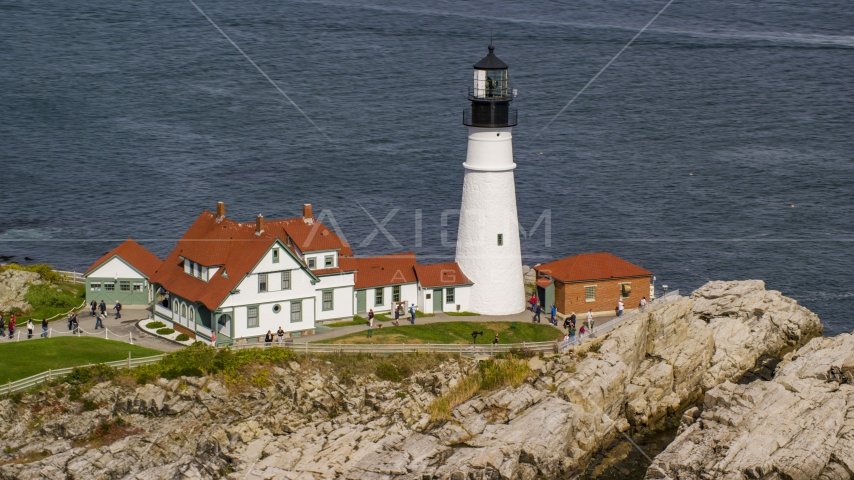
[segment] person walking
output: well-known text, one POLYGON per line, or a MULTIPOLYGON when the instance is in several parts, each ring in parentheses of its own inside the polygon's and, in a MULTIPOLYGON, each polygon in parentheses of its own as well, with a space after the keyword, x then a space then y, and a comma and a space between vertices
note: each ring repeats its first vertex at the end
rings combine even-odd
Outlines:
POLYGON ((283 344, 284 331, 283 330, 281 326, 280 326, 277 331, 278 342, 280 345, 283 344))
POLYGON ((532 295, 529 300, 529 301, 531 307, 531 311, 534 312, 536 303, 537 303, 537 298, 535 293, 532 293, 532 295))
POLYGON ((586 332, 585 327, 582 325, 578 333, 578 339, 579 341, 583 339, 583 337, 586 332))
POLYGON ((6 328, 5 324, 5 320, 2 312, 0 312, 0 336, 5 336, 5 328, 6 328))
POLYGON ((265 346, 269 348, 272 344, 273 338, 273 333, 269 329, 267 333, 265 336, 265 346))
POLYGON ((400 309, 400 305, 395 306, 394 317, 394 321, 393 323, 395 326, 399 326, 400 309))
POLYGON ((80 332, 78 319, 76 315, 75 314, 72 318, 72 333, 74 334, 78 334, 78 336, 80 332))
POLYGON ((100 328, 104 328, 103 321, 104 320, 106 319, 106 315, 102 313, 97 316, 96 317, 96 321, 94 329, 96 330, 100 328))
POLYGON ((646 300, 645 296, 641 298, 640 305, 640 311, 642 312, 644 311, 647 304, 647 300, 646 300))
POLYGON ((495 345, 499 344, 499 335, 497 332, 494 337, 493 344, 495 345))
POLYGON ((93 299, 90 304, 91 312, 91 316, 95 317, 94 316, 96 315, 96 311, 98 306, 97 302, 93 299))
POLYGON ((415 324, 416 312, 415 304, 413 303, 411 306, 409 311, 411 318, 410 320, 412 325, 414 325, 415 324))
POLYGON ((535 303, 534 317, 533 322, 540 323, 541 323, 541 316, 540 318, 541 312, 541 306, 537 303, 536 305, 535 303))
POLYGON ((594 316, 592 310, 593 309, 589 309, 587 313, 586 322, 588 327, 592 329, 593 324, 594 320, 594 316))
POLYGON ((368 320, 369 328, 373 328, 374 326, 374 313, 372 309, 370 309, 368 313, 368 320))
POLYGON ((32 319, 28 319, 27 324, 28 335, 27 338, 30 339, 32 338, 34 327, 34 323, 33 325, 32 319))
POLYGON ((618 299, 617 310, 617 315, 618 317, 622 316, 624 308, 624 305, 622 299, 620 299, 619 301, 618 299))
POLYGON ((121 314, 120 314, 122 307, 121 303, 117 300, 113 308, 116 311, 115 316, 116 320, 121 318, 121 314))
POLYGON ((16 319, 14 314, 11 314, 9 322, 9 340, 13 339, 15 329, 16 325, 16 319))
POLYGON ((42 320, 42 329, 43 331, 41 335, 42 338, 47 338, 48 334, 48 323, 47 321, 44 317, 42 320))
POLYGON ((550 313, 551 319, 550 317, 550 322, 555 326, 557 326, 556 307, 554 304, 552 304, 550 313))
POLYGON ((106 312, 106 308, 107 308, 105 303, 104 300, 101 300, 99 307, 100 311, 105 314, 106 312))
POLYGON ((72 322, 73 312, 71 311, 69 311, 67 317, 67 322, 68 330, 71 331, 72 327, 72 322))

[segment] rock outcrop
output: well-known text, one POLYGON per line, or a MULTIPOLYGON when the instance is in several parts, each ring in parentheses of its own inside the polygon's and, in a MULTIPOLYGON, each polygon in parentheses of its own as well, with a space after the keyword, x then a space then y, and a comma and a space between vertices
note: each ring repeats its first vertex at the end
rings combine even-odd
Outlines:
POLYGON ((727 381, 705 393, 702 413, 694 412, 682 420, 682 432, 670 446, 656 458, 646 478, 710 479, 715 478, 732 479, 846 480, 854 478, 854 335, 844 334, 831 339, 815 338, 797 352, 788 354, 777 368, 774 378, 769 381, 758 380, 746 385, 737 385, 727 381))
MULTIPOLYGON (((52 397, 48 390, 25 398, 23 407, 0 403, 0 412, 18 412, 12 416, 0 413, 0 447, 25 445, 15 455, 46 451, 46 457, 29 463, 0 465, 0 478, 248 478, 316 479, 469 478, 513 479, 566 478, 583 471, 597 451, 623 431, 643 431, 691 406, 707 389, 736 381, 765 357, 786 354, 822 332, 817 316, 776 292, 764 290, 763 282, 712 282, 691 295, 658 302, 629 319, 603 339, 585 345, 590 350, 531 362, 532 374, 519 388, 507 387, 476 396, 452 409, 450 422, 432 422, 426 408, 478 367, 474 360, 460 359, 447 362, 433 372, 418 373, 398 384, 371 377, 356 377, 347 383, 309 368, 313 362, 271 369, 270 386, 232 393, 213 378, 184 378, 131 388, 105 383, 90 390, 84 399, 103 408, 86 412, 77 404, 52 397), (80 439, 119 415, 131 430, 120 440, 95 448, 76 447, 80 439), (33 404, 54 404, 48 414, 34 412, 33 404)), ((684 415, 693 421, 695 410, 684 415)), ((0 454, 1 461, 14 455, 0 454)))
POLYGON ((0 273, 0 312, 6 312, 16 310, 27 312, 32 308, 24 299, 29 284, 41 284, 39 273, 12 269, 8 269, 0 273))

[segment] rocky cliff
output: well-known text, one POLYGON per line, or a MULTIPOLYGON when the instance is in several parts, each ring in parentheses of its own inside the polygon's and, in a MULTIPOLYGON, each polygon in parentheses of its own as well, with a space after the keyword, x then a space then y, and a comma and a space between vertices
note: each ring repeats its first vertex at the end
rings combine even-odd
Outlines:
POLYGON ((236 391, 226 389, 217 378, 185 378, 134 387, 104 382, 86 393, 82 405, 45 390, 16 402, 0 401, 0 446, 8 449, 0 461, 20 460, 0 466, 0 478, 238 478, 312 479, 317 478, 381 479, 401 478, 494 479, 568 478, 585 470, 593 455, 622 432, 642 432, 691 406, 709 389, 738 380, 747 372, 766 365, 765 359, 789 353, 822 332, 817 316, 777 292, 765 290, 762 281, 742 282, 711 282, 692 294, 653 305, 583 351, 543 360, 531 359, 531 374, 524 384, 474 396, 452 409, 450 421, 434 422, 426 411, 433 400, 446 394, 478 368, 474 360, 452 359, 430 372, 420 372, 398 383, 367 376, 343 380, 323 370, 323 361, 309 359, 270 369, 270 386, 236 391), (99 430, 120 430, 120 439, 101 445, 83 442, 99 430))
POLYGON ((0 273, 0 312, 19 311, 26 312, 30 311, 32 307, 25 301, 24 297, 27 292, 29 284, 42 284, 39 273, 12 269, 8 269, 0 273))

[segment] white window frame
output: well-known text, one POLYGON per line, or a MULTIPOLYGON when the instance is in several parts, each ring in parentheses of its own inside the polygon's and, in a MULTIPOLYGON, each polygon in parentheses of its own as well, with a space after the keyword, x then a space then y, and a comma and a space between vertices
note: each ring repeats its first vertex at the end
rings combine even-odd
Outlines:
POLYGON ((334 290, 324 290, 321 292, 322 302, 322 311, 329 311, 334 310, 334 290), (328 294, 328 300, 326 299, 328 294))
POLYGON ((302 300, 290 301, 291 305, 291 314, 290 323, 297 323, 302 322, 302 300))
POLYGON ((402 293, 402 287, 399 285, 394 285, 396 286, 392 286, 392 302, 394 303, 399 302, 401 301, 402 293))
POLYGON ((190 306, 188 308, 188 317, 187 317, 190 322, 195 323, 195 311, 194 307, 190 306))
POLYGON ((375 288, 375 307, 384 306, 384 287, 378 287, 380 288, 375 288))
POLYGON ((98 282, 90 282, 90 291, 94 291, 97 292, 101 291, 101 283, 100 281, 98 282))
POLYGON ((314 257, 311 257, 307 258, 307 264, 308 268, 312 270, 316 269, 316 258, 314 257))
POLYGON ((111 282, 107 281, 109 282, 104 282, 104 291, 108 291, 112 292, 116 291, 115 286, 116 288, 116 283, 114 282, 115 281, 111 282))
POLYGON ((328 255, 324 256, 324 268, 334 268, 335 259, 334 255, 328 255))
POLYGON ((449 287, 445 289, 445 303, 448 304, 454 304, 455 302, 455 288, 453 287, 449 287))
POLYGON ((290 290, 291 288, 291 270, 281 271, 281 289, 284 290, 290 290))
POLYGON ((177 299, 173 299, 172 308, 173 313, 177 315, 179 312, 179 303, 177 299))
POLYGON ((595 302, 596 300, 596 289, 597 285, 588 285, 584 287, 585 291, 585 301, 589 303, 590 302, 595 302), (590 293, 592 290, 592 298, 590 294, 590 293))
POLYGON ((247 306, 247 328, 258 328, 260 325, 260 308, 256 305, 251 306, 247 306), (254 318, 254 326, 252 322, 254 318), (254 312, 254 315, 251 314, 254 312))
POLYGON ((187 304, 182 302, 181 305, 180 317, 183 318, 187 318, 187 304))
POLYGON ((265 273, 259 273, 258 276, 258 293, 264 293, 269 291, 268 286, 269 288, 268 281, 268 275, 265 273))

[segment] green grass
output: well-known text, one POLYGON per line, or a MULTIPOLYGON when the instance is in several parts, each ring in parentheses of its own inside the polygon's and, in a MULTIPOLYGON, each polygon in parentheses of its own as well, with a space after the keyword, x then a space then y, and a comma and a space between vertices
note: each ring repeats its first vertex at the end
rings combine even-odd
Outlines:
POLYGON ((443 312, 447 315, 452 316, 480 316, 480 314, 478 313, 463 311, 459 312, 443 312))
POLYGON ((551 341, 562 337, 562 332, 550 325, 537 324, 518 322, 515 330, 511 328, 511 322, 443 322, 425 325, 406 326, 396 327, 387 325, 380 329, 375 327, 372 332, 372 338, 367 338, 365 330, 333 339, 324 340, 316 343, 348 344, 355 343, 366 344, 370 343, 383 344, 423 343, 438 344, 463 343, 472 343, 471 331, 483 331, 483 336, 478 337, 478 344, 492 343, 495 333, 499 333, 499 343, 513 343, 551 341))
MULTIPOLYGON (((59 314, 64 314, 69 311, 72 307, 58 306, 51 306, 50 303, 65 300, 67 305, 73 305, 75 308, 81 305, 85 300, 85 285, 75 284, 67 284, 59 283, 54 288, 59 288, 63 292, 56 292, 55 298, 45 299, 45 304, 33 304, 34 310, 32 314, 28 315, 16 315, 16 321, 19 327, 26 324, 27 319, 32 319, 34 323, 40 323, 42 318, 49 318, 59 314)), ((31 295, 29 291, 27 299, 32 305, 32 301, 43 296, 31 295)), ((50 321, 64 320, 65 315, 50 321)), ((9 314, 3 316, 8 320, 9 314)))
POLYGON ((342 327, 360 325, 365 325, 368 323, 366 319, 360 316, 356 315, 353 320, 347 321, 342 321, 323 325, 330 327, 342 327))
POLYGON ((3 365, 0 369, 0 384, 28 377, 48 370, 126 359, 129 351, 133 357, 143 357, 161 354, 162 352, 117 341, 88 337, 60 337, 62 338, 39 339, 17 342, 4 342, 0 339, 0 357, 3 365))

